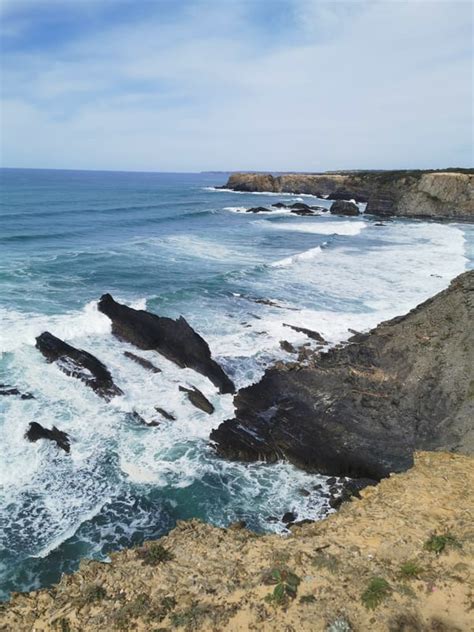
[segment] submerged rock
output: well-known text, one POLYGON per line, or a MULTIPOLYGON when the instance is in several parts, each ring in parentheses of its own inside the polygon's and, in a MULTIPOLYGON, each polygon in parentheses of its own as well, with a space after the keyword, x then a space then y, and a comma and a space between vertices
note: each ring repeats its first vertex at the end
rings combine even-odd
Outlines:
POLYGON ((207 399, 201 391, 195 387, 189 388, 183 386, 179 386, 179 390, 186 393, 189 400, 193 405, 208 414, 212 414, 215 409, 211 402, 207 399))
POLYGON ((296 326, 289 324, 283 323, 284 326, 290 328, 299 333, 305 334, 308 337, 324 345, 326 342, 319 332, 302 327, 296 326))
POLYGON ((333 203, 330 208, 330 213, 337 215, 354 216, 358 216, 360 213, 358 206, 354 203, 348 201, 340 200, 333 203))
POLYGON ((113 397, 117 395, 121 395, 124 393, 114 383, 111 374, 103 363, 90 353, 76 348, 66 343, 48 332, 45 332, 36 338, 36 347, 49 362, 56 362, 61 371, 68 375, 79 379, 94 390, 97 394, 108 401, 113 397))
POLYGON ((129 351, 125 351, 124 356, 132 360, 147 370, 156 373, 160 373, 161 369, 157 367, 150 361, 129 351))
POLYGON ((469 271, 456 278, 447 289, 422 304, 406 315, 381 324, 369 333, 353 336, 348 344, 319 355, 313 366, 290 366, 268 369, 260 382, 241 390, 235 398, 236 419, 225 421, 210 434, 219 455, 232 459, 247 461, 285 459, 306 470, 338 476, 364 477, 376 480, 411 467, 415 449, 459 451, 469 454, 474 453, 472 379, 474 360, 474 271, 469 271))
POLYGON ((247 209, 246 212, 248 213, 252 213, 257 214, 255 213, 267 212, 265 213, 271 212, 271 209, 270 209, 263 207, 252 207, 254 208, 247 209))
POLYGON ((55 442, 59 448, 63 449, 66 453, 70 453, 70 442, 68 434, 65 432, 60 430, 54 426, 50 429, 45 428, 36 422, 31 422, 25 436, 30 442, 35 442, 40 439, 47 439, 55 442))
POLYGON ((19 396, 23 400, 35 399, 34 395, 28 392, 21 392, 18 388, 8 385, 4 384, 0 384, 0 396, 19 396))
POLYGON ((99 310, 110 318, 112 322, 112 332, 117 338, 127 341, 144 350, 155 350, 182 368, 188 367, 208 377, 221 393, 233 393, 235 389, 234 384, 224 372, 217 362, 212 359, 209 347, 205 340, 193 329, 182 316, 176 320, 166 317, 162 317, 143 310, 137 310, 116 302, 110 294, 106 294, 101 297, 98 306, 99 310))
POLYGON ((155 410, 160 414, 166 419, 170 421, 175 421, 176 419, 176 417, 162 408, 157 406, 155 406, 155 410))

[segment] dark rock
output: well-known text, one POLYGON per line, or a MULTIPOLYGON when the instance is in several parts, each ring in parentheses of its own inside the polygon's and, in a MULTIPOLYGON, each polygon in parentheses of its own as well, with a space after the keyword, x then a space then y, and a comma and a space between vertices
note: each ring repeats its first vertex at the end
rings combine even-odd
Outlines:
POLYGON ((308 208, 307 210, 292 210, 290 211, 293 215, 294 214, 301 216, 311 216, 315 215, 315 212, 312 210, 308 208))
POLYGON ((321 490, 323 488, 322 484, 316 484, 311 487, 315 490, 321 490))
POLYGON ((282 522, 287 524, 295 521, 297 517, 297 515, 296 513, 292 511, 287 511, 283 516, 281 520, 282 522))
POLYGON ((282 202, 278 202, 273 204, 270 206, 277 208, 288 208, 286 204, 282 202))
POLYGON ((157 406, 155 406, 155 410, 159 413, 166 419, 170 421, 174 421, 177 419, 173 415, 162 408, 157 406))
POLYGON ((414 450, 458 451, 472 455, 474 447, 469 430, 472 426, 472 388, 474 300, 474 271, 469 271, 456 278, 447 289, 426 301, 407 314, 381 324, 369 333, 353 336, 348 344, 319 355, 314 365, 306 367, 285 365, 268 369, 260 382, 241 390, 235 398, 235 419, 224 421, 211 434, 211 440, 220 456, 242 461, 265 460, 269 462, 285 459, 309 472, 376 480, 412 467, 414 450))
POLYGON ((270 516, 265 519, 268 522, 273 523, 277 523, 279 521, 277 517, 273 516, 270 516))
POLYGON ((189 388, 179 386, 179 390, 186 393, 189 400, 194 406, 200 409, 208 414, 212 414, 214 412, 215 408, 203 394, 202 392, 195 387, 189 388))
POLYGON ((34 395, 28 392, 21 392, 18 388, 14 387, 4 384, 0 384, 0 396, 19 396, 23 400, 35 399, 34 395))
POLYGON ((25 436, 30 442, 35 442, 40 439, 47 439, 55 442, 59 448, 63 449, 66 453, 70 453, 70 442, 68 434, 58 429, 54 426, 50 429, 45 428, 36 422, 31 422, 25 436))
POLYGON ((263 207, 252 207, 254 208, 247 209, 246 212, 248 213, 252 213, 257 214, 255 213, 267 212, 265 213, 271 212, 271 209, 270 209, 263 207))
POLYGON ((310 491, 307 490, 303 488, 302 488, 298 490, 299 494, 305 497, 309 497, 311 495, 310 491))
POLYGON ((331 477, 326 480, 327 485, 332 486, 330 485, 334 485, 337 481, 336 477, 331 477))
POLYGON ((310 206, 304 203, 298 202, 297 202, 290 205, 289 208, 296 210, 310 211, 312 210, 310 206))
POLYGON ((45 332, 36 338, 36 346, 47 360, 49 362, 56 362, 61 371, 68 375, 79 379, 94 390, 99 395, 108 401, 113 397, 117 395, 122 395, 123 393, 114 383, 111 374, 103 363, 90 353, 76 348, 66 343, 48 332, 45 332))
POLYGON ((161 369, 157 367, 150 361, 129 351, 125 351, 123 355, 132 360, 140 365, 147 370, 152 372, 157 373, 161 372, 161 369))
POLYGON ((358 206, 352 202, 340 200, 333 203, 330 208, 330 213, 337 215, 354 216, 358 216, 360 213, 358 206))
POLYGON ((280 341, 280 346, 282 349, 283 350, 289 353, 295 353, 296 351, 295 347, 289 342, 285 340, 281 340, 283 341, 280 341))
POLYGON ((208 377, 221 393, 233 393, 235 388, 233 383, 218 364, 212 359, 209 347, 205 340, 198 334, 193 329, 183 317, 176 320, 165 317, 161 317, 143 310, 136 310, 116 302, 110 294, 106 294, 101 297, 98 306, 99 310, 112 320, 112 331, 115 336, 145 350, 155 350, 182 368, 188 367, 208 377))
POLYGON ((289 324, 283 323, 284 327, 288 327, 299 333, 304 334, 310 338, 324 344, 326 343, 325 339, 318 332, 302 327, 300 327, 289 324))
POLYGON ((134 411, 133 411, 131 412, 126 413, 126 416, 129 421, 150 427, 157 427, 161 424, 157 421, 153 420, 149 422, 144 419, 138 412, 134 411))

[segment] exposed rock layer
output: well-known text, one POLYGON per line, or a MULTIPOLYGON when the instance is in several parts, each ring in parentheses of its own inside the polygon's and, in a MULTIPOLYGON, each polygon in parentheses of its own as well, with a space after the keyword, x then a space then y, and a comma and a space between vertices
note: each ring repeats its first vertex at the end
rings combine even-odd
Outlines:
POLYGON ((283 192, 310 194, 333 199, 354 200, 358 202, 367 202, 366 213, 385 216, 429 217, 443 219, 474 219, 474 170, 427 171, 368 171, 315 174, 287 174, 274 177, 269 174, 237 173, 230 176, 225 187, 238 191, 283 192))
POLYGON ((410 468, 414 449, 459 451, 472 454, 474 447, 474 329, 474 270, 458 276, 447 289, 403 316, 381 324, 369 333, 354 335, 347 345, 312 357, 307 367, 296 364, 269 368, 260 382, 240 391, 235 399, 236 419, 224 421, 210 436, 220 456, 243 461, 286 459, 307 470, 334 475, 379 478, 410 468))
POLYGON ((110 294, 106 294, 101 297, 98 306, 99 310, 109 317, 112 322, 112 332, 120 339, 127 341, 144 350, 155 350, 182 368, 188 367, 208 377, 221 393, 233 393, 235 388, 232 382, 219 365, 212 359, 209 347, 206 342, 188 323, 182 316, 177 321, 170 318, 158 316, 144 310, 137 310, 116 302, 110 294))
MULTIPOLYGON (((472 617, 469 575, 473 557, 472 525, 474 472, 473 460, 469 457, 439 453, 418 454, 414 468, 361 491, 362 498, 344 504, 339 512, 320 522, 292 528, 292 533, 286 538, 275 535, 258 536, 238 527, 221 529, 195 521, 182 522, 160 541, 173 559, 153 565, 146 565, 142 551, 132 549, 111 555, 112 563, 82 562, 80 572, 62 578, 58 585, 48 589, 15 596, 0 612, 0 629, 6 632, 50 632, 61 630, 80 632, 173 630, 235 632, 327 632, 338 619, 341 625, 331 629, 358 632, 450 632, 471 630, 472 617), (287 607, 274 606, 264 600, 275 588, 264 583, 270 569, 286 567, 301 578, 295 599, 288 602, 287 607), (370 610, 363 605, 362 596, 374 576, 388 581, 389 590, 376 609, 370 610), (433 534, 450 534, 456 541, 438 555, 423 547, 433 534), (415 570, 415 575, 403 574, 402 570, 408 561, 415 570)), ((152 559, 153 544, 148 542, 144 547, 152 559)))

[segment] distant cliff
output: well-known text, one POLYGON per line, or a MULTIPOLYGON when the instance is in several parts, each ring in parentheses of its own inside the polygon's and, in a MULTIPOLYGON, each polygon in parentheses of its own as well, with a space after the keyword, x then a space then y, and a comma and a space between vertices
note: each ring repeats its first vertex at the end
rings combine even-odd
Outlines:
POLYGON ((463 170, 429 171, 375 171, 341 172, 318 174, 289 174, 274 176, 269 174, 237 173, 231 175, 225 187, 236 191, 283 192, 302 194, 310 194, 331 199, 354 199, 359 202, 367 202, 366 213, 382 216, 425 217, 443 219, 474 220, 474 169, 463 170))

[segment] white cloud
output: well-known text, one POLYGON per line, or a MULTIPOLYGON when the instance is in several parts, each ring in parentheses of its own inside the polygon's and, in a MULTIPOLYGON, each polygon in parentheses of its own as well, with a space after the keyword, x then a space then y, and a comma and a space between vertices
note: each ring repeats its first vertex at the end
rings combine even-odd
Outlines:
POLYGON ((64 46, 58 60, 50 54, 17 56, 4 70, 4 102, 1 113, 4 165, 27 166, 163 170, 236 169, 324 169, 358 167, 424 167, 468 164, 472 98, 471 87, 469 8, 465 3, 439 2, 412 2, 322 3, 303 0, 297 3, 297 20, 293 36, 280 32, 262 46, 256 30, 249 31, 242 5, 227 3, 208 11, 189 10, 177 23, 156 20, 112 28, 64 46))

